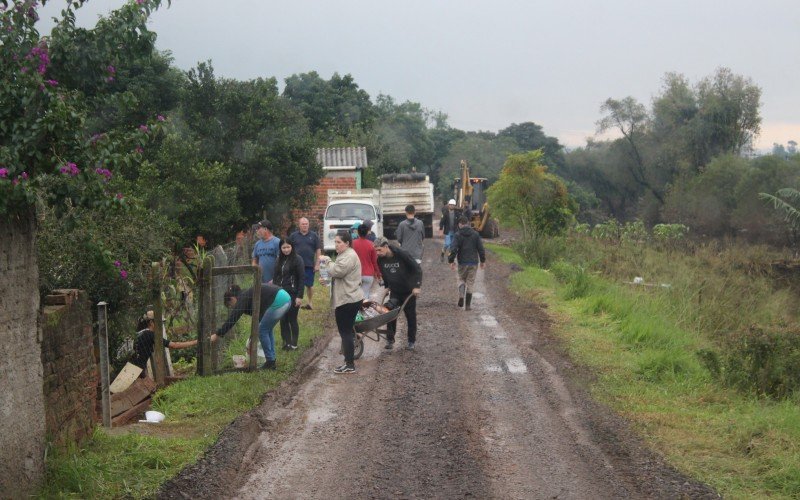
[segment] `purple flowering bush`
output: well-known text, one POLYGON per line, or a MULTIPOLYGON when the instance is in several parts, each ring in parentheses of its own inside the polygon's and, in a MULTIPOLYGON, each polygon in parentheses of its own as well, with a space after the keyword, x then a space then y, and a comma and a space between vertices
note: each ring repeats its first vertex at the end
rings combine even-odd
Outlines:
MULTIPOLYGON (((73 2, 64 8, 65 17, 58 22, 49 37, 42 37, 37 29, 39 6, 47 1, 21 0, 0 11, 0 100, 3 104, 0 108, 0 215, 28 213, 37 199, 61 213, 67 206, 84 206, 100 209, 125 207, 125 198, 116 197, 109 187, 113 172, 141 161, 140 151, 159 134, 163 117, 154 115, 136 126, 103 131, 91 130, 92 125, 88 110, 94 101, 112 93, 108 82, 116 77, 121 62, 152 54, 155 35, 147 29, 146 22, 152 10, 160 6, 162 0, 133 0, 113 13, 93 31, 74 26, 74 11, 86 2, 73 2)), ((135 100, 118 99, 135 110, 135 100)))

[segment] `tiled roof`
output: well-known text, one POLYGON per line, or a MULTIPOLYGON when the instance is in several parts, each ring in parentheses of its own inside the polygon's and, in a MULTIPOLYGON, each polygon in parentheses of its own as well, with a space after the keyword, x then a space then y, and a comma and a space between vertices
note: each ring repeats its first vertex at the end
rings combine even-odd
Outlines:
POLYGON ((323 168, 328 167, 339 167, 350 166, 360 170, 368 167, 366 147, 344 147, 340 148, 318 148, 316 156, 318 161, 322 164, 323 168))

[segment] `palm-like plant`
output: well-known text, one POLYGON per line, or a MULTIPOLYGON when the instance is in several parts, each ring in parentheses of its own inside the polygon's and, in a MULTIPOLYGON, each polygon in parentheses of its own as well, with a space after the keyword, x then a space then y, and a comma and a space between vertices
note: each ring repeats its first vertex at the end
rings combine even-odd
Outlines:
POLYGON ((784 188, 777 191, 775 195, 767 193, 759 193, 759 198, 771 202, 776 210, 782 213, 785 219, 793 228, 800 229, 800 200, 800 191, 793 188, 784 188))

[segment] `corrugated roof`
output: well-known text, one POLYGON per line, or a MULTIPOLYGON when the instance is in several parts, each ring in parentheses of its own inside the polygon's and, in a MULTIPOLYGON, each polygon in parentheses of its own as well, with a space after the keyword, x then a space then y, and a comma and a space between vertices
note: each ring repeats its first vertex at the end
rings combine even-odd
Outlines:
POLYGON ((368 167, 366 147, 344 147, 340 148, 318 148, 316 157, 318 162, 322 164, 323 168, 328 167, 343 167, 345 166, 356 167, 356 169, 363 169, 368 167))

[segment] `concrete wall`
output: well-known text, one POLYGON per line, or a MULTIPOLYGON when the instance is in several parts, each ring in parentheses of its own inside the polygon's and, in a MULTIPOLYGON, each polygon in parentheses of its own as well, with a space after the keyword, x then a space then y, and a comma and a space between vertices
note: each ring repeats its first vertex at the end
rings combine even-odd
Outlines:
POLYGON ((95 421, 100 419, 95 414, 99 373, 98 365, 95 360, 91 308, 85 292, 74 290, 56 290, 46 297, 41 319, 42 337, 41 355, 43 368, 46 427, 46 434, 49 440, 58 446, 79 441, 91 433, 95 421))
POLYGON ((38 279, 35 245, 35 224, 33 216, 21 217, 5 215, 0 218, 0 382, 2 386, 0 393, 0 498, 17 498, 34 492, 42 480, 44 468, 45 424, 40 338, 37 323, 39 304, 38 279))

